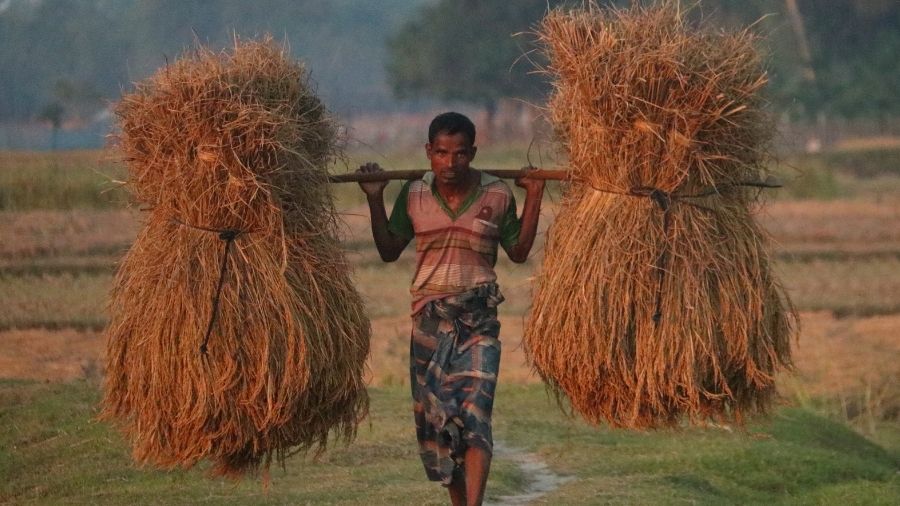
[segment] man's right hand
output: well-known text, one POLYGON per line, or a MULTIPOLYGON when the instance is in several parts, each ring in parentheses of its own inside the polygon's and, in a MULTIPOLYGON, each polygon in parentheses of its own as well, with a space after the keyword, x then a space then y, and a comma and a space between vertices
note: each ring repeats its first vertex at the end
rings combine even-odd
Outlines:
MULTIPOLYGON (((377 249, 382 260, 386 262, 395 261, 411 240, 394 235, 389 229, 389 223, 383 199, 383 191, 389 181, 359 182, 360 186, 367 196, 370 213, 373 237, 377 249)), ((356 173, 361 174, 372 174, 384 172, 377 164, 371 162, 360 166, 356 173)))
MULTIPOLYGON (((371 182, 359 182, 360 187, 367 196, 372 197, 380 197, 383 193, 384 188, 388 185, 388 181, 375 181, 371 182)), ((373 173, 384 172, 377 163, 370 162, 360 166, 356 173, 366 174, 373 173)))

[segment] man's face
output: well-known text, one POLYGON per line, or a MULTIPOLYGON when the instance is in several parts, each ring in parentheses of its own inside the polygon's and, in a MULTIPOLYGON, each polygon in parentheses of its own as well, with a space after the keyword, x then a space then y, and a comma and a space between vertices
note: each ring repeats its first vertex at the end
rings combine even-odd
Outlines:
POLYGON ((470 168, 469 164, 474 158, 477 148, 471 144, 466 135, 462 133, 450 134, 438 133, 431 143, 426 144, 426 153, 436 178, 440 183, 450 185, 462 185, 466 183, 470 168))

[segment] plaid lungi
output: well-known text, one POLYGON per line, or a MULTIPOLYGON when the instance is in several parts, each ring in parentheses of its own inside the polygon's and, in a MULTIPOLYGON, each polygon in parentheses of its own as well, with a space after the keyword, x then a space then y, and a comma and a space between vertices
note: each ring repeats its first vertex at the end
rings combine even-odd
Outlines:
POLYGON ((422 461, 429 480, 450 484, 467 448, 474 445, 492 454, 491 416, 500 358, 499 324, 496 307, 504 300, 496 283, 479 286, 467 292, 428 302, 423 309, 414 315, 410 354, 411 381, 417 437, 422 461))

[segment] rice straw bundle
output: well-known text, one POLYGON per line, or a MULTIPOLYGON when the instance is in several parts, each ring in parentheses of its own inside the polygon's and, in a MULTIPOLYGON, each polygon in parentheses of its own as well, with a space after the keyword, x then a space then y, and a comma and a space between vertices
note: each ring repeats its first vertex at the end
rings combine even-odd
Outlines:
POLYGON ((268 38, 260 42, 236 42, 232 52, 218 54, 202 48, 165 67, 124 96, 117 108, 121 129, 119 144, 129 164, 129 187, 136 199, 150 207, 142 230, 121 265, 111 294, 104 417, 118 419, 131 439, 135 460, 165 467, 189 467, 206 457, 213 461, 216 474, 236 475, 268 465, 273 457, 282 462, 290 450, 322 449, 332 433, 351 438, 369 405, 362 374, 369 347, 370 326, 339 245, 326 165, 335 154, 336 128, 310 88, 304 68, 268 38))
POLYGON ((573 408, 591 422, 633 428, 671 425, 686 415, 695 423, 709 417, 740 420, 742 414, 762 411, 773 397, 775 371, 790 364, 790 341, 796 325, 793 308, 770 269, 763 235, 750 213, 766 169, 766 147, 773 131, 759 94, 767 79, 749 33, 711 33, 690 25, 675 3, 607 10, 590 3, 582 10, 549 12, 537 33, 549 56, 548 71, 555 81, 547 112, 567 150, 575 181, 568 187, 549 237, 525 336, 525 347, 533 366, 557 394, 567 396, 573 408))

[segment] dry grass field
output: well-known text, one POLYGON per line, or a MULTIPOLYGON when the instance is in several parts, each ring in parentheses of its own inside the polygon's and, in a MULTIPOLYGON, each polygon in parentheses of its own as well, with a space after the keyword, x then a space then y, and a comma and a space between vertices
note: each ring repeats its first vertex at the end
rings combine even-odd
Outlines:
MULTIPOLYGON (((31 209, 7 209, 0 212, 0 296, 0 327, 3 356, 18 357, 16 367, 0 364, 0 377, 26 377, 58 380, 79 377, 85 360, 100 363, 103 345, 100 333, 105 323, 105 298, 118 258, 126 251, 140 226, 141 211, 86 203, 75 209, 55 209, 50 197, 33 197, 31 209), (33 348, 49 346, 65 365, 56 364, 43 353, 30 365, 24 363, 33 348)), ((887 197, 869 190, 863 178, 850 198, 823 200, 772 199, 758 209, 758 218, 771 235, 777 270, 804 316, 800 354, 820 340, 808 334, 830 319, 841 324, 866 320, 868 316, 900 314, 900 193, 887 197)), ((357 284, 366 298, 374 330, 373 354, 370 367, 374 384, 406 381, 405 351, 408 332, 408 283, 412 270, 412 252, 407 250, 396 264, 380 263, 371 245, 366 208, 354 185, 343 185, 335 190, 348 252, 354 265, 357 284)), ((109 155, 101 152, 74 152, 55 157, 14 153, 0 154, 5 166, 0 172, 0 181, 9 187, 21 179, 8 174, 27 171, 72 173, 43 190, 52 195, 60 186, 73 195, 83 191, 84 184, 101 190, 121 168, 108 163, 109 155)), ((541 258, 543 232, 535 247, 534 258, 522 266, 501 259, 498 269, 507 300, 502 307, 505 347, 503 374, 506 381, 536 381, 525 365, 519 341, 530 298, 530 279, 541 258)), ((482 155, 493 166, 515 166, 511 147, 503 146, 482 155)), ((417 153, 379 155, 383 164, 401 169, 416 166, 417 153)), ((554 187, 545 198, 541 229, 552 223, 559 190, 554 187)))
MULTIPOLYGON (((28 346, 36 340, 56 341, 61 357, 83 360, 65 352, 73 331, 95 336, 97 360, 102 349, 99 332, 105 322, 104 302, 118 256, 127 249, 139 226, 140 213, 121 210, 78 210, 74 211, 29 211, 0 213, 0 236, 16 238, 0 244, 0 305, 6 309, 0 317, 0 329, 11 333, 27 331, 33 336, 27 341, 4 339, 0 342, 6 356, 23 356, 18 346, 28 346)), ((900 313, 900 202, 876 204, 863 201, 801 202, 773 202, 760 217, 773 237, 778 270, 803 315, 804 329, 812 328, 826 315, 843 320, 900 313)), ((383 264, 368 244, 370 240, 364 208, 358 206, 345 210, 348 253, 353 261, 358 286, 366 297, 375 332, 372 372, 375 381, 405 376, 404 356, 408 330, 408 283, 412 270, 412 252, 407 250, 397 263, 383 264)), ((536 258, 521 266, 502 259, 498 267, 508 300, 502 307, 508 366, 503 369, 506 380, 531 378, 523 364, 518 340, 529 301, 530 278, 539 262, 536 258)), ((21 368, 30 371, 29 377, 57 379, 72 378, 43 372, 43 366, 21 368)), ((544 221, 552 221, 553 204, 548 202, 544 221)), ((804 332, 800 349, 810 345, 804 332)), ((0 369, 0 376, 14 376, 4 369, 0 369)), ((541 243, 535 247, 539 258, 541 243)), ((58 370, 78 371, 69 367, 58 370)))
MULTIPOLYGON (((771 235, 776 268, 800 312, 802 329, 795 351, 796 370, 780 379, 786 404, 807 407, 850 426, 888 448, 900 449, 900 304, 900 191, 900 173, 881 175, 884 185, 874 185, 871 179, 837 171, 845 189, 839 198, 772 198, 758 210, 758 218, 771 235)), ((117 201, 88 195, 108 187, 103 178, 122 169, 110 166, 100 172, 90 166, 103 156, 98 153, 70 153, 57 156, 0 153, 0 321, 0 378, 63 382, 86 378, 94 383, 102 377, 106 296, 119 258, 129 246, 140 226, 141 211, 125 208, 120 194, 117 201), (39 172, 48 184, 41 190, 14 173, 24 167, 39 172)), ((408 383, 407 355, 409 343, 408 284, 413 268, 413 251, 406 251, 396 263, 382 264, 371 245, 367 210, 355 186, 345 185, 335 191, 344 223, 344 243, 372 319, 373 337, 369 373, 371 386, 391 389, 408 383)), ((544 233, 540 234, 533 258, 520 266, 502 258, 497 267, 507 300, 501 308, 503 351, 501 381, 512 386, 539 383, 526 364, 521 344, 522 330, 530 301, 531 279, 539 265, 544 233)), ((512 168, 520 163, 507 146, 485 154, 492 167, 512 168)), ((396 168, 415 167, 419 154, 386 154, 381 163, 396 168)), ((554 188, 545 197, 541 230, 551 224, 560 190, 554 188)))

